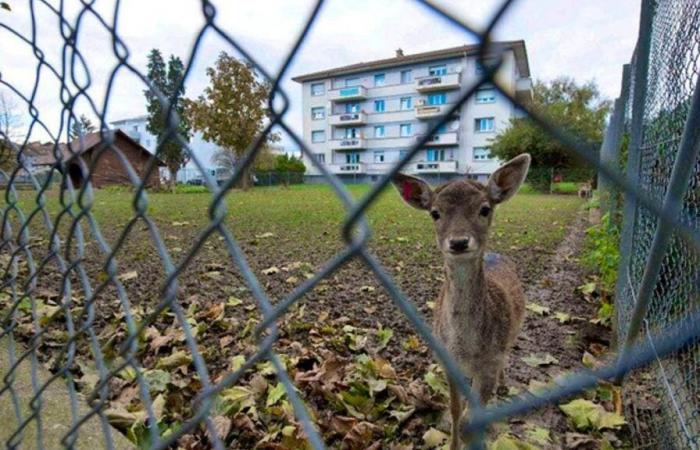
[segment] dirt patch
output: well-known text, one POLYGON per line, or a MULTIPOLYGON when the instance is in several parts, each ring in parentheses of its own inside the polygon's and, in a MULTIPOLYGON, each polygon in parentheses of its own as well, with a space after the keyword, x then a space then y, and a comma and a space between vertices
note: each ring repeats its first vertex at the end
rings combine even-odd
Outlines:
MULTIPOLYGON (((428 349, 370 271, 358 261, 351 261, 311 290, 278 321, 279 339, 274 346, 312 413, 328 447, 365 449, 369 441, 388 448, 393 444, 424 448, 426 431, 433 436, 444 426, 440 419, 447 402, 443 377, 428 349)), ((553 222, 558 230, 571 226, 562 244, 542 242, 531 244, 534 233, 551 231, 515 226, 525 219, 504 217, 504 228, 495 232, 492 249, 510 255, 518 264, 530 301, 551 309, 542 317, 530 311, 507 374, 508 386, 525 391, 531 380, 548 381, 560 372, 581 367, 581 355, 592 343, 606 344, 609 331, 588 324, 596 309, 575 292, 584 278, 575 257, 581 252, 585 222, 581 215, 573 224, 553 222), (559 363, 531 369, 520 358, 549 352, 559 363), (561 325, 555 317, 556 312, 568 314, 572 320, 561 325)), ((253 331, 261 319, 256 303, 219 235, 207 238, 190 264, 178 277, 177 300, 188 319, 211 380, 218 381, 258 351, 253 331)), ((212 411, 228 448, 304 448, 300 428, 268 362, 259 364, 226 392, 212 411)), ((181 327, 172 310, 165 308, 136 339, 135 359, 151 385, 151 400, 167 404, 159 418, 159 427, 164 434, 192 416, 192 401, 202 389, 202 379, 196 375, 181 327)), ((237 234, 240 245, 263 289, 276 304, 321 267, 343 246, 335 233, 313 228, 288 232, 270 227, 237 234)), ((437 298, 443 275, 442 261, 427 227, 425 236, 386 228, 376 234, 370 246, 401 289, 429 323, 432 319, 432 300, 437 298)), ((55 314, 62 282, 58 265, 49 259, 38 278, 39 315, 44 330, 37 349, 40 359, 54 369, 68 363, 81 391, 90 392, 97 381, 93 350, 86 333, 77 338, 75 361, 65 361, 56 350, 66 345, 66 322, 62 310, 55 314)), ((161 301, 165 270, 145 228, 137 223, 118 254, 120 276, 129 299, 130 320, 137 324, 152 314, 161 301)), ((104 359, 112 369, 124 362, 120 351, 128 335, 127 317, 115 287, 109 282, 90 305, 86 305, 79 272, 70 274, 73 320, 78 330, 89 316, 104 359)), ((149 440, 133 368, 128 367, 110 380, 108 399, 117 416, 134 420, 119 426, 141 445, 149 440)), ((161 236, 176 259, 186 254, 199 230, 195 223, 184 221, 158 223, 161 236)), ((525 431, 525 420, 551 429, 556 448, 569 425, 555 406, 511 422, 511 433, 525 431)), ((96 284, 107 279, 98 246, 90 240, 82 261, 86 276, 96 284)), ((29 302, 17 309, 17 339, 28 343, 34 329, 29 302)), ((203 425, 178 443, 182 449, 209 448, 210 441, 203 425)), ((119 230, 113 227, 104 232, 107 241, 116 242, 119 230)))
MULTIPOLYGON (((522 331, 515 345, 506 374, 507 383, 513 393, 535 392, 539 383, 550 383, 568 372, 585 369, 582 361, 585 353, 598 356, 610 346, 611 328, 592 323, 599 305, 592 301, 586 301, 578 289, 586 282, 586 274, 578 259, 582 253, 585 240, 585 230, 590 224, 582 212, 570 227, 566 236, 553 253, 553 257, 544 266, 541 277, 526 287, 526 299, 530 306, 522 331), (533 367, 525 363, 524 359, 532 356, 543 359, 550 354, 556 362, 533 367)), ((551 442, 543 448, 571 448, 574 430, 570 422, 557 405, 549 405, 530 413, 510 420, 511 431, 522 438, 533 425, 550 430, 551 442)), ((598 448, 597 440, 586 443, 582 441, 580 448, 598 448)), ((609 440, 616 440, 615 435, 609 435, 609 440)))

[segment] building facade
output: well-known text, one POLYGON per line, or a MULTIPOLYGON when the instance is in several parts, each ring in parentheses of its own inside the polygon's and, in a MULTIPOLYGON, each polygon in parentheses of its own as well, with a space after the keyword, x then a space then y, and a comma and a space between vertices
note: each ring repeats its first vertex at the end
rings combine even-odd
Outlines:
MULTIPOLYGON (((144 115, 111 122, 113 128, 121 130, 154 155, 157 145, 157 138, 148 131, 146 127, 148 118, 144 115)), ((190 142, 190 148, 204 167, 212 176, 216 176, 216 171, 217 167, 213 159, 214 154, 218 151, 219 147, 216 145, 203 139, 201 133, 195 132, 190 142)), ((194 162, 190 160, 178 173, 177 177, 177 181, 181 183, 187 183, 196 180, 201 180, 201 174, 194 162)), ((161 169, 163 177, 168 177, 169 175, 166 168, 161 169)))
MULTIPOLYGON (((302 84, 303 135, 316 160, 322 162, 332 172, 347 180, 370 183, 387 171, 420 139, 426 134, 432 121, 445 115, 465 92, 480 77, 483 70, 478 60, 476 44, 405 56, 400 49, 394 58, 352 65, 299 76, 293 79, 302 84)), ((513 118, 523 114, 492 86, 483 86, 460 107, 417 154, 402 171, 429 179, 443 180, 466 175, 476 179, 486 179, 500 164, 490 154, 490 139, 513 118)), ((498 81, 507 91, 525 102, 532 100, 532 85, 525 45, 523 40, 493 43, 504 50, 503 63, 497 74, 498 81)), ((319 171, 307 157, 303 155, 309 181, 321 179, 319 171)))

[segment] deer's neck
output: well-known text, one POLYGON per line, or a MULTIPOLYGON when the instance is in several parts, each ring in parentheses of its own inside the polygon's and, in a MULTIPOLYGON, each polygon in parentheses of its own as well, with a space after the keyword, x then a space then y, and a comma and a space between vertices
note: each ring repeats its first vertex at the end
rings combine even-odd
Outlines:
POLYGON ((455 262, 453 261, 446 261, 445 268, 446 272, 445 289, 445 296, 451 312, 455 314, 464 313, 468 313, 483 304, 482 300, 487 294, 483 258, 482 254, 464 261, 455 262))

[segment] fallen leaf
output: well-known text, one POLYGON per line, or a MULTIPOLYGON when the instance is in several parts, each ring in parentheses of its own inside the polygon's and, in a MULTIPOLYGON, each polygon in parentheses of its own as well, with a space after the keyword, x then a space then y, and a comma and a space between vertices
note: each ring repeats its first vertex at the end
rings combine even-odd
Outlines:
POLYGON ((257 238, 262 239, 274 237, 276 236, 274 233, 270 232, 266 232, 255 236, 257 238))
POLYGON ((550 313, 550 308, 545 306, 539 305, 535 303, 527 303, 526 308, 526 309, 535 313, 541 316, 546 315, 550 313))
POLYGON ((266 406, 269 407, 275 405, 286 393, 285 389, 283 384, 278 382, 276 386, 268 391, 268 396, 266 402, 266 406))
POLYGON ((576 399, 566 404, 559 405, 559 407, 572 421, 575 427, 580 430, 592 429, 597 430, 618 428, 626 423, 624 418, 618 414, 606 411, 602 406, 585 399, 576 399))
POLYGON ((298 277, 294 276, 289 276, 285 281, 285 283, 290 284, 297 284, 299 281, 298 277))
POLYGON ((170 373, 163 370, 155 369, 144 371, 143 376, 149 387, 150 393, 159 392, 167 391, 167 387, 171 380, 171 376, 170 373))
POLYGON ((192 361, 192 357, 184 351, 177 351, 166 357, 159 359, 156 365, 156 368, 161 369, 170 369, 185 365, 189 365, 192 361))
POLYGON ((559 363, 558 359, 554 357, 551 354, 547 353, 546 354, 540 355, 530 354, 529 356, 520 358, 530 367, 535 367, 551 365, 559 363))
POLYGON ((427 448, 431 448, 438 447, 448 440, 448 435, 436 429, 431 427, 423 434, 422 438, 424 443, 427 448))
POLYGON ((571 321, 571 317, 569 314, 561 312, 555 312, 554 314, 554 318, 559 321, 559 323, 565 324, 571 321))
POLYGON ((227 301, 227 305, 232 306, 237 306, 242 304, 243 302, 242 300, 236 297, 232 296, 230 296, 227 301))
POLYGON ((441 395, 446 398, 449 397, 449 393, 447 384, 443 377, 441 377, 432 371, 427 371, 424 377, 424 380, 433 391, 441 395))
POLYGON ((526 438, 530 441, 541 446, 549 445, 550 440, 550 430, 546 428, 541 427, 534 425, 530 425, 526 431, 526 438))
POLYGON ((118 278, 121 281, 126 281, 137 278, 138 276, 138 272, 134 270, 119 275, 118 278))
POLYGON ((585 367, 592 368, 597 364, 597 360, 593 355, 586 351, 585 351, 582 358, 582 362, 585 367))
MULTIPOLYGON (((221 415, 216 416, 212 417, 213 427, 217 437, 221 440, 224 441, 230 432, 232 427, 232 420, 226 417, 221 415)), ((206 429, 206 433, 211 442, 213 440, 208 427, 206 429)))

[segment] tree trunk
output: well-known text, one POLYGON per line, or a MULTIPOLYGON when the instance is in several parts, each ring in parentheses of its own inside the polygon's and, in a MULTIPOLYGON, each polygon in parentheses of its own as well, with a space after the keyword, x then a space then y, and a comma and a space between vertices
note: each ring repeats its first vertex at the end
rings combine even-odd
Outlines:
POLYGON ((168 165, 168 169, 170 173, 169 186, 169 190, 170 188, 171 192, 175 192, 177 181, 177 174, 179 169, 179 165, 168 165))
POLYGON ((246 191, 251 187, 252 169, 251 167, 246 167, 243 171, 239 180, 239 184, 240 188, 244 191, 246 191))

